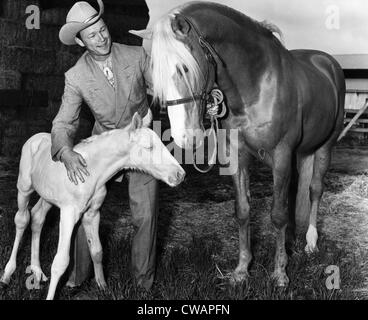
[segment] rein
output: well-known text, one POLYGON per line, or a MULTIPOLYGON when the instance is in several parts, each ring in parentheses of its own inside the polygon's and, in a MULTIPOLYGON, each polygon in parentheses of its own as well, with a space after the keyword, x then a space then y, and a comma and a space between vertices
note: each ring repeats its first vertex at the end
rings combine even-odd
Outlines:
POLYGON ((194 163, 193 165, 196 170, 202 173, 208 173, 215 166, 218 146, 217 132, 219 128, 218 119, 224 117, 227 111, 226 104, 225 106, 223 93, 218 89, 211 90, 212 85, 210 81, 211 70, 209 65, 213 65, 214 75, 215 79, 217 63, 223 66, 224 63, 210 43, 206 41, 194 24, 186 17, 183 14, 182 16, 191 27, 196 35, 199 43, 203 51, 208 64, 208 69, 206 75, 206 80, 203 88, 199 94, 175 100, 169 100, 165 102, 166 106, 174 106, 191 102, 199 101, 199 104, 202 111, 205 106, 206 108, 206 115, 210 116, 211 125, 210 132, 208 136, 213 135, 214 145, 214 150, 208 162, 209 164, 208 168, 204 170, 200 169, 195 163, 196 155, 196 151, 194 151, 194 163), (222 106, 222 110, 220 114, 217 113, 220 105, 222 106))
POLYGON ((217 151, 218 149, 218 144, 217 133, 219 129, 218 118, 222 118, 226 115, 227 109, 224 99, 223 93, 218 89, 213 89, 210 94, 213 99, 213 103, 207 104, 207 115, 209 115, 211 123, 211 127, 208 136, 209 137, 213 134, 214 149, 212 154, 208 162, 209 165, 207 169, 203 170, 198 167, 195 161, 196 157, 196 153, 194 150, 194 161, 193 165, 195 169, 201 173, 207 173, 211 171, 214 166, 216 162, 217 151), (222 109, 220 114, 218 114, 218 111, 220 104, 222 109))

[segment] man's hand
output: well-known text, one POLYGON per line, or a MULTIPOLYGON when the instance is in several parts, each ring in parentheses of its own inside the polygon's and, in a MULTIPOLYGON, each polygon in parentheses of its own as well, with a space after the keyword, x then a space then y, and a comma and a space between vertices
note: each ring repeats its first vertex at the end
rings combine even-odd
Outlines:
POLYGON ((64 163, 64 164, 66 168, 69 180, 75 184, 77 186, 78 182, 77 176, 81 182, 84 184, 85 180, 83 176, 88 176, 90 175, 86 168, 87 168, 87 164, 85 160, 82 156, 82 155, 76 152, 71 149, 66 149, 61 155, 60 161, 64 163))

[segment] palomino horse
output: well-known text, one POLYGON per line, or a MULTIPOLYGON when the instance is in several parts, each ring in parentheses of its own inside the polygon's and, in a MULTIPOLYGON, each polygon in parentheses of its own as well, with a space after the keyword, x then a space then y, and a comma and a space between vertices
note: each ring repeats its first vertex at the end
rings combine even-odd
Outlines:
POLYGON ((318 207, 323 191, 323 179, 329 166, 331 150, 343 126, 343 114, 345 91, 344 75, 338 63, 329 55, 320 51, 304 50, 288 51, 273 33, 278 31, 277 27, 264 23, 257 22, 243 14, 226 6, 209 2, 190 2, 173 10, 158 21, 151 30, 131 32, 146 38, 152 38, 152 57, 154 97, 167 105, 172 133, 175 142, 182 148, 192 148, 196 132, 203 129, 203 114, 211 90, 215 83, 224 94, 228 108, 228 115, 221 126, 228 131, 235 129, 238 133, 238 141, 227 141, 228 147, 237 151, 229 153, 238 156, 238 171, 233 177, 236 194, 236 214, 239 221, 239 237, 240 243, 239 264, 233 274, 235 281, 243 281, 248 275, 248 268, 252 258, 250 243, 249 213, 250 209, 249 176, 248 167, 251 155, 259 158, 273 169, 273 201, 271 213, 271 220, 276 229, 276 248, 274 278, 278 286, 285 287, 289 282, 286 271, 288 257, 285 249, 286 235, 295 235, 286 231, 289 222, 289 227, 303 227, 303 218, 308 220, 307 244, 306 249, 309 253, 317 250, 317 237, 316 222, 318 207))
POLYGON ((151 129, 142 127, 142 120, 136 112, 130 126, 125 129, 116 129, 88 139, 76 145, 74 149, 80 153, 86 160, 90 174, 84 183, 75 185, 69 181, 64 165, 51 159, 51 143, 50 134, 40 133, 30 138, 23 146, 17 186, 18 190, 18 211, 15 217, 16 235, 12 252, 0 282, 8 284, 11 276, 16 268, 16 258, 19 245, 24 231, 30 221, 30 214, 27 208, 30 196, 34 190, 40 195, 40 199, 31 211, 32 223, 31 269, 34 273, 36 285, 47 279, 41 269, 39 258, 39 251, 40 233, 47 213, 53 204, 60 208, 60 223, 58 249, 52 265, 51 278, 47 299, 53 299, 58 282, 69 264, 69 255, 71 236, 75 225, 83 214, 82 222, 88 240, 90 252, 93 261, 96 282, 100 288, 106 288, 102 265, 102 249, 98 233, 100 216, 99 210, 106 195, 106 182, 119 171, 125 168, 143 171, 173 187, 179 184, 184 178, 185 172, 158 137, 151 129))

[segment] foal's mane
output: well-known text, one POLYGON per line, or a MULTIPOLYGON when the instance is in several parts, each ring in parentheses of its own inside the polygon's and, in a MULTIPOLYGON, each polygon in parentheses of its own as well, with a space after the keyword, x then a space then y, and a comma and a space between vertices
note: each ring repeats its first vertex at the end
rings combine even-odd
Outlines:
POLYGON ((89 143, 104 139, 107 137, 112 135, 115 130, 111 130, 101 133, 102 134, 92 135, 92 136, 87 138, 80 141, 79 144, 89 144, 89 143))
POLYGON ((238 11, 226 6, 215 3, 207 2, 200 2, 190 2, 173 9, 156 22, 153 28, 153 38, 151 54, 151 59, 153 90, 153 96, 155 100, 159 100, 163 103, 168 100, 167 97, 168 89, 177 87, 172 75, 178 75, 183 80, 191 94, 196 90, 203 79, 203 75, 197 62, 189 50, 184 44, 176 38, 171 26, 171 21, 178 13, 188 17, 191 11, 212 9, 221 14, 227 15, 238 24, 245 27, 249 26, 256 32, 263 35, 278 46, 284 47, 279 39, 273 34, 277 33, 282 40, 282 34, 280 30, 277 26, 266 21, 259 22, 238 11))

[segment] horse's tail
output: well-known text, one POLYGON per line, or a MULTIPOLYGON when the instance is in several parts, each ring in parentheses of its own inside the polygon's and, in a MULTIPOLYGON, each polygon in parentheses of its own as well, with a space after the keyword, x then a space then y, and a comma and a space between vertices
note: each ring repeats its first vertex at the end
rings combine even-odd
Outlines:
POLYGON ((297 172, 293 172, 298 176, 297 181, 297 188, 295 208, 295 223, 297 232, 306 232, 308 228, 309 224, 310 212, 311 209, 310 192, 309 190, 312 178, 313 173, 314 161, 314 154, 306 155, 302 155, 298 154, 296 168, 297 172))

